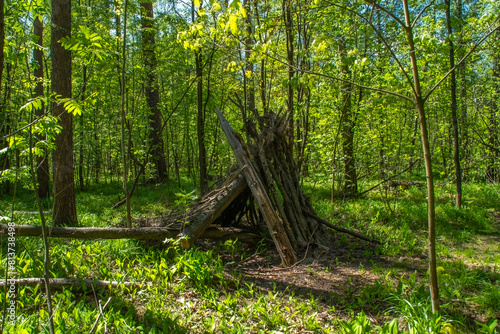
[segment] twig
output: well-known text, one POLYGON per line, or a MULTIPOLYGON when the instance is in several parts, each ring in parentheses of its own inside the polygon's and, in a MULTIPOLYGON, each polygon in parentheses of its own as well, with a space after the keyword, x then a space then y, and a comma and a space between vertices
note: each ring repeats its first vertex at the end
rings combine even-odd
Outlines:
POLYGON ((104 333, 108 333, 107 326, 107 322, 103 313, 103 311, 106 307, 110 301, 111 299, 111 297, 109 297, 103 308, 101 305, 101 301, 99 301, 99 307, 100 315, 102 316, 104 323, 104 333))
POLYGON ((99 311, 99 313, 89 333, 90 334, 92 334, 97 327, 98 322, 102 316, 103 319, 105 324, 105 328, 104 332, 107 333, 107 323, 103 313, 104 310, 110 301, 111 299, 111 297, 109 297, 107 301, 103 307, 101 305, 101 300, 98 301, 99 311))

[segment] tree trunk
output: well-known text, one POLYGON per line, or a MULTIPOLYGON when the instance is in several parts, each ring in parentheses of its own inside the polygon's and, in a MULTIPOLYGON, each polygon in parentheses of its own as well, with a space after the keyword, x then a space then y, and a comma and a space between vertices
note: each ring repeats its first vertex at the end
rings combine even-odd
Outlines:
POLYGON ((244 6, 247 12, 247 15, 245 19, 246 34, 245 43, 245 51, 244 55, 245 59, 245 67, 243 75, 244 83, 244 88, 245 100, 243 120, 246 127, 246 118, 249 111, 252 115, 256 110, 254 79, 254 64, 250 61, 251 51, 255 43, 254 39, 252 35, 253 33, 251 4, 251 0, 244 0, 244 6))
MULTIPOLYGON (((460 147, 458 127, 457 112, 456 81, 456 74, 454 70, 450 77, 451 106, 451 112, 453 127, 453 135, 454 161, 456 185, 456 207, 460 209, 462 200, 462 179, 460 161, 460 147)), ((449 55, 450 69, 455 68, 455 54, 454 45, 452 39, 452 32, 450 8, 451 7, 450 0, 445 0, 446 8, 446 18, 449 43, 449 55)))
MULTIPOLYGON (((341 87, 342 118, 341 131, 343 155, 344 155, 344 182, 343 191, 345 196, 350 197, 356 197, 358 192, 357 185, 357 175, 354 148, 354 132, 355 122, 352 110, 351 95, 352 85, 347 82, 342 82, 341 87)), ((350 72, 347 62, 346 48, 345 41, 341 39, 339 46, 339 51, 341 59, 341 67, 342 77, 349 80, 350 72)))
POLYGON ((157 61, 155 51, 155 31, 154 24, 153 1, 141 2, 142 43, 146 75, 145 94, 149 111, 149 122, 150 130, 149 134, 150 144, 153 148, 151 151, 151 157, 156 169, 155 181, 162 182, 166 180, 167 176, 167 169, 164 149, 164 145, 162 137, 162 126, 161 113, 158 107, 160 99, 157 78, 157 61))
POLYGON ((202 59, 202 55, 201 51, 195 52, 196 74, 198 79, 197 84, 197 133, 198 145, 199 149, 198 153, 200 172, 200 188, 201 194, 205 194, 208 188, 207 173, 207 163, 205 141, 205 117, 203 105, 203 78, 202 59))
POLYGON ((283 0, 283 11, 285 27, 286 38, 287 54, 288 75, 287 94, 287 98, 288 122, 289 120, 288 131, 289 131, 288 136, 290 154, 293 156, 294 146, 294 113, 293 96, 294 92, 293 87, 293 80, 295 71, 294 66, 294 56, 293 33, 291 7, 291 0, 283 0))
MULTIPOLYGON (((498 138, 498 107, 500 96, 500 53, 497 49, 494 55, 494 59, 492 75, 493 77, 493 88, 492 95, 490 99, 490 122, 488 132, 489 132, 489 136, 488 140, 491 147, 499 147, 498 138)), ((500 167, 498 166, 500 154, 498 150, 489 150, 488 155, 488 164, 486 172, 486 179, 491 182, 500 182, 500 167)), ((500 31, 497 31, 496 36, 498 41, 500 39, 500 31)))
POLYGON ((80 191, 85 191, 84 172, 84 138, 85 134, 84 123, 85 107, 84 102, 85 104, 85 98, 87 83, 87 67, 88 66, 84 65, 83 70, 83 85, 81 93, 82 97, 81 99, 83 104, 82 109, 82 115, 80 115, 79 122, 80 131, 79 138, 80 143, 79 144, 79 152, 78 171, 80 191))
POLYGON ((406 32, 407 39, 412 68, 413 79, 414 83, 414 93, 416 107, 419 117, 424 158, 425 164, 427 183, 428 211, 428 243, 429 260, 430 288, 432 308, 433 313, 438 313, 440 305, 437 277, 435 230, 436 217, 435 212, 435 203, 434 186, 432 166, 431 153, 427 128, 427 124, 419 77, 418 67, 411 23, 407 0, 403 0, 406 26, 404 28, 406 32))
MULTIPOLYGON (((7 115, 4 109, 5 105, 6 97, 5 92, 2 92, 2 88, 4 65, 4 55, 5 31, 4 8, 4 0, 0 0, 0 91, 2 99, 0 102, 0 136, 6 135, 8 133, 7 120, 6 122, 7 115)), ((4 169, 9 168, 9 162, 8 153, 3 153, 5 154, 0 154, 0 176, 4 169)), ((4 194, 8 194, 10 190, 10 185, 8 181, 7 181, 0 184, 0 195, 4 194)), ((7 139, 0 141, 1 149, 8 146, 7 139)))
MULTIPOLYGON (((462 145, 463 158, 464 164, 462 167, 462 180, 468 180, 468 172, 470 168, 471 152, 471 143, 468 129, 469 125, 467 106, 467 92, 466 69, 466 62, 462 62, 458 67, 457 70, 459 78, 459 96, 461 115, 461 121, 460 134, 462 145)), ((459 27, 460 30, 458 38, 458 47, 456 51, 459 60, 465 56, 465 48, 461 47, 464 43, 463 24, 463 7, 462 0, 457 0, 457 18, 460 23, 459 27)))
MULTIPOLYGON (((62 128, 61 132, 56 136, 55 142, 56 148, 53 155, 53 166, 54 170, 53 185, 54 209, 53 224, 57 226, 68 224, 76 224, 77 222, 74 182, 73 145, 73 118, 72 114, 67 112, 62 104, 56 103, 53 108, 53 112, 55 116, 59 117, 62 128)), ((63 98, 72 98, 72 67, 71 52, 67 50, 58 42, 63 38, 71 36, 71 0, 52 0, 52 19, 51 52, 52 69, 51 73, 52 91, 63 98)))
POLYGON ((127 113, 128 112, 126 102, 126 58, 127 36, 127 20, 128 0, 125 0, 124 5, 124 17, 123 40, 121 59, 120 87, 121 101, 121 127, 120 131, 121 137, 121 154, 123 162, 123 175, 122 186, 125 196, 127 219, 127 227, 132 229, 131 210, 131 194, 128 188, 129 164, 129 155, 126 153, 130 152, 130 146, 127 147, 125 133, 127 113))
POLYGON ((5 28, 4 7, 4 1, 6 0, 0 0, 0 92, 2 88, 2 84, 4 65, 4 54, 5 34, 5 28))
MULTIPOLYGON (((195 50, 195 62, 197 82, 197 129, 198 151, 198 160, 200 171, 200 190, 201 194, 205 194, 208 188, 207 171, 207 157, 205 143, 205 116, 203 104, 203 65, 202 50, 195 50)), ((197 19, 194 0, 191 3, 191 19, 193 24, 197 19)), ((201 2, 200 8, 201 10, 202 3, 201 2)))
MULTIPOLYGON (((296 135, 297 141, 296 145, 297 155, 297 167, 300 175, 306 175, 308 166, 307 162, 306 149, 308 143, 310 127, 309 118, 309 112, 311 104, 311 90, 308 84, 300 82, 297 91, 297 104, 300 109, 300 120, 296 126, 296 135)), ((301 69, 306 70, 299 73, 302 75, 311 69, 311 56, 310 47, 312 34, 311 33, 311 24, 307 15, 307 14, 298 14, 297 21, 298 45, 299 51, 298 49, 297 63, 301 64, 301 69)), ((304 9, 299 8, 299 13, 304 9)))
MULTIPOLYGON (((43 23, 36 16, 34 23, 34 34, 37 38, 36 45, 33 52, 34 65, 34 74, 36 82, 35 93, 35 97, 39 97, 44 95, 43 86, 43 81, 44 77, 43 70, 43 53, 42 49, 43 45, 43 23)), ((48 198, 50 193, 49 184, 50 177, 47 151, 45 149, 42 157, 38 156, 36 170, 38 183, 37 188, 38 194, 40 198, 48 198)), ((36 114, 40 119, 44 114, 44 105, 41 108, 36 110, 36 114)))

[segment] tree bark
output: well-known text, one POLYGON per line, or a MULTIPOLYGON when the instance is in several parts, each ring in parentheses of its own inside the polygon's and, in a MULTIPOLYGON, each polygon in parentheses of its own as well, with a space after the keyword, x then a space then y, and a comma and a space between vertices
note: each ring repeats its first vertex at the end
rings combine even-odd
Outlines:
POLYGON ((151 151, 151 159, 155 166, 156 170, 156 174, 154 180, 158 182, 164 182, 168 176, 164 147, 164 143, 162 137, 162 124, 161 113, 158 107, 160 100, 159 89, 157 79, 157 60, 155 50, 155 33, 154 22, 153 1, 146 1, 140 3, 141 7, 142 43, 146 75, 145 94, 149 111, 149 117, 148 115, 150 129, 149 136, 150 141, 153 148, 151 151))
MULTIPOLYGON (((56 148, 53 155, 53 166, 54 170, 53 185, 53 194, 54 200, 53 207, 53 224, 57 226, 77 224, 77 219, 74 184, 73 141, 73 118, 72 114, 67 112, 62 104, 56 103, 53 108, 54 115, 59 118, 59 122, 62 127, 61 131, 56 137, 55 142, 56 148)), ((71 0, 52 0, 51 60, 52 64, 51 78, 52 84, 52 91, 63 98, 72 98, 72 67, 71 52, 63 47, 59 41, 63 38, 71 36, 71 0)))
MULTIPOLYGON (((456 78, 456 71, 453 71, 450 76, 451 109, 451 113, 453 126, 453 140, 455 176, 456 184, 456 207, 461 209, 462 195, 462 177, 460 161, 460 146, 457 115, 456 78)), ((450 70, 455 67, 455 55, 454 44, 452 38, 451 13, 450 14, 451 0, 445 0, 446 10, 446 20, 448 33, 450 70)))
MULTIPOLYGON (((34 65, 34 74, 36 82, 35 91, 35 97, 40 97, 44 95, 43 86, 44 73, 43 72, 43 53, 42 49, 43 45, 43 23, 36 16, 34 23, 34 34, 37 38, 36 45, 33 52, 34 65)), ((40 198, 48 198, 50 193, 49 184, 50 176, 47 152, 45 149, 43 156, 38 156, 36 169, 37 177, 37 190, 40 198)), ((44 105, 41 108, 36 110, 37 117, 41 118, 44 114, 44 105)))

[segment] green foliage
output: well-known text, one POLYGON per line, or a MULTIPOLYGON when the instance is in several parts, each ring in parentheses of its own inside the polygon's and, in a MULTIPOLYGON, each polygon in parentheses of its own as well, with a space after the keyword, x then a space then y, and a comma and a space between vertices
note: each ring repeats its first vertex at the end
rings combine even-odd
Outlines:
POLYGON ((64 37, 60 42, 65 49, 71 51, 84 59, 89 63, 93 62, 95 58, 100 61, 110 60, 110 57, 103 43, 103 38, 97 33, 91 31, 89 27, 82 25, 77 28, 77 33, 72 35, 71 37, 64 37))
MULTIPOLYGON (((384 184, 354 200, 342 197, 346 158, 341 137, 346 89, 336 80, 340 77, 354 81, 349 90, 354 124, 352 132, 360 193, 388 178, 425 182, 422 162, 417 162, 409 172, 399 174, 421 155, 414 108, 404 99, 368 89, 372 87, 409 97, 412 91, 405 74, 410 67, 404 33, 393 20, 404 16, 400 4, 382 3, 394 18, 364 2, 291 1, 291 45, 287 45, 284 2, 194 1, 194 7, 155 3, 156 72, 151 73, 144 61, 139 2, 129 2, 125 66, 123 70, 120 48, 123 44, 124 2, 78 2, 73 5, 73 36, 59 41, 73 56, 73 100, 51 95, 33 98, 34 85, 41 83, 45 91, 50 91, 48 80, 33 78, 32 49, 43 50, 45 60, 50 59, 49 7, 42 1, 10 1, 5 13, 5 62, 0 100, 0 137, 7 139, 0 148, 1 184, 16 185, 16 197, 0 201, 0 218, 23 224, 40 224, 32 196, 15 184, 31 188, 29 155, 50 157, 56 135, 62 131, 49 107, 58 102, 74 116, 75 170, 85 191, 78 194, 79 223, 83 226, 123 226, 126 208, 110 209, 119 199, 123 163, 119 146, 121 86, 125 88, 127 105, 126 135, 129 145, 130 180, 134 179, 148 160, 131 203, 134 217, 163 216, 173 207, 183 212, 196 200, 199 181, 196 127, 202 122, 210 176, 226 176, 234 160, 212 111, 217 106, 223 110, 236 130, 244 129, 243 116, 260 128, 258 116, 264 115, 267 127, 293 107, 294 149, 305 189, 320 216, 337 225, 382 240, 382 246, 361 246, 345 235, 337 237, 338 246, 348 254, 336 263, 353 261, 361 253, 373 266, 352 264, 379 278, 359 288, 350 279, 327 308, 351 318, 339 324, 345 332, 395 333, 402 329, 412 332, 427 331, 496 332, 499 297, 497 268, 500 263, 497 244, 486 238, 495 235, 500 204, 500 189, 488 172, 498 167, 498 95, 498 37, 491 38, 458 69, 461 157, 465 177, 463 209, 455 208, 449 83, 446 79, 426 101, 436 177, 438 251, 443 317, 432 316, 425 287, 427 206, 424 187, 389 188, 384 184), (170 177, 164 184, 154 185, 147 183, 155 170, 148 155, 150 138, 150 111, 144 93, 144 81, 152 74, 159 89, 163 129, 161 133, 170 177), (203 117, 198 119, 195 65, 195 51, 202 59, 203 117), (491 318, 490 322, 470 325, 461 314, 464 307, 491 318), (32 26, 34 16, 46 23, 43 45, 35 45, 32 26), (250 93, 255 95, 255 116, 249 106, 250 93), (288 106, 288 87, 294 91, 292 105, 288 106), (35 120, 33 114, 44 107, 45 115, 35 120), (294 64, 287 64, 287 52, 293 51, 294 64), (335 204, 330 202, 333 178, 335 204), (122 69, 126 74, 124 83, 118 76, 122 69), (33 148, 29 148, 30 130, 33 135, 33 148)), ((326 318, 335 312, 320 312, 317 299, 290 295, 276 290, 264 292, 232 265, 253 255, 264 256, 274 248, 262 240, 252 254, 238 242, 228 241, 208 251, 199 249, 183 251, 174 242, 161 252, 130 241, 74 241, 52 240, 53 276, 155 282, 134 291, 97 291, 113 299, 104 314, 111 332, 157 333, 335 332, 338 328, 326 318)), ((498 24, 499 1, 481 0, 461 8, 452 6, 453 35, 445 34, 443 3, 411 2, 409 11, 413 19, 418 65, 425 94, 449 70, 449 40, 460 46, 456 51, 456 60, 464 56, 478 38, 498 24)), ((60 332, 88 333, 98 314, 94 298, 64 290, 54 296, 59 305, 54 319, 60 332)), ((18 326, 8 332, 44 332, 47 319, 41 288, 20 289, 18 326)), ((35 238, 24 238, 16 257, 21 277, 41 276, 41 242, 35 238)), ((41 64, 46 74, 50 73, 50 61, 41 64)), ((96 332, 105 330, 101 321, 96 332)), ((43 206, 51 208, 50 199, 43 206)))
MULTIPOLYGON (((494 317, 498 312, 498 273, 472 267, 463 261, 452 261, 442 255, 438 270, 443 303, 441 316, 434 316, 430 309, 429 293, 425 284, 425 269, 409 275, 405 262, 398 262, 399 256, 408 256, 407 250, 412 239, 407 239, 399 245, 388 243, 384 248, 364 250, 362 257, 373 259, 372 265, 365 265, 362 271, 377 276, 376 280, 359 287, 350 279, 351 284, 334 290, 342 294, 325 301, 312 295, 297 296, 291 288, 283 290, 272 284, 264 290, 259 282, 247 281, 244 271, 234 269, 234 265, 258 254, 263 257, 272 250, 263 242, 250 251, 238 241, 228 241, 207 250, 196 248, 184 251, 177 242, 166 244, 163 250, 145 246, 138 242, 126 240, 104 240, 96 241, 51 239, 52 276, 56 277, 77 278, 89 278, 141 283, 143 285, 129 289, 122 287, 110 290, 95 290, 103 304, 110 296, 111 300, 104 312, 109 330, 120 332, 169 333, 203 333, 292 332, 299 329, 319 333, 464 333, 472 332, 495 333, 494 317), (480 314, 491 316, 490 322, 471 324, 460 315, 462 307, 475 308, 480 314), (378 256, 391 259, 389 266, 378 260, 378 256), (460 300, 462 304, 455 304, 454 300, 460 300), (336 320, 339 315, 345 320, 336 320)), ((84 299, 81 292, 65 289, 54 294, 55 305, 59 305, 54 316, 57 329, 62 332, 88 333, 98 315, 95 299, 92 291, 87 291, 84 299)), ((80 224, 84 226, 106 226, 122 224, 125 217, 124 209, 110 210, 108 205, 114 202, 121 185, 95 185, 87 191, 78 194, 80 224)), ((364 229, 377 234, 386 232, 390 224, 393 235, 411 235, 404 230, 421 226, 402 222, 412 218, 412 205, 399 205, 395 212, 397 219, 383 210, 384 206, 377 198, 364 199, 364 212, 359 212, 359 206, 346 203, 341 215, 364 220, 364 229)), ((18 309, 19 320, 14 328, 5 328, 10 332, 43 330, 46 317, 43 287, 19 288, 18 309)), ((40 277, 43 257, 41 240, 37 238, 18 238, 23 242, 16 255, 16 263, 20 277, 40 277)), ((139 215, 164 214, 166 209, 163 186, 150 185, 145 188, 141 187, 133 208, 139 215)), ((13 210, 20 211, 33 210, 32 194, 20 190, 13 210)), ((452 245, 470 242, 482 234, 480 229, 470 231, 466 238, 449 239, 449 258, 459 251, 452 245)), ((475 196, 482 197, 488 188, 476 189, 476 185, 467 186, 473 210, 481 210, 476 206, 475 196)), ((37 217, 27 213, 16 213, 13 218, 21 223, 40 224, 37 217)), ((328 192, 318 191, 316 196, 325 216, 337 208, 320 203, 328 197, 328 192)), ((10 198, 0 201, 0 214, 7 217, 12 209, 10 198)), ((326 272, 336 272, 344 264, 334 261, 326 272)), ((413 193, 394 201, 415 200, 419 193, 413 193)), ((188 191, 179 191, 180 197, 173 196, 167 201, 183 200, 188 191)), ((477 259, 493 265, 495 258, 485 256, 477 259)), ((459 231, 464 227, 451 221, 449 227, 459 231)), ((318 275, 317 269, 312 268, 306 275, 318 275)), ((103 331, 102 319, 97 326, 103 331)), ((0 303, 6 297, 0 292, 0 303)), ((2 242, 2 253, 6 250, 2 242)), ((353 254, 360 251, 352 249, 353 254)), ((5 268, 3 261, 0 268, 5 268)))
POLYGON ((414 334, 421 333, 439 333, 447 327, 451 326, 448 321, 444 320, 442 315, 433 313, 431 308, 430 295, 425 285, 416 283, 416 272, 407 277, 401 276, 399 282, 396 293, 389 297, 390 302, 394 305, 390 309, 394 314, 402 318, 410 333, 414 334))

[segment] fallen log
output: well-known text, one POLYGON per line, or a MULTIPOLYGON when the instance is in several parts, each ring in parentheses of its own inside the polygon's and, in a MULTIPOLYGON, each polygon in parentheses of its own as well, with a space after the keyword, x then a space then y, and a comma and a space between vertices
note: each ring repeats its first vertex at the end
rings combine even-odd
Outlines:
MULTIPOLYGON (((168 238, 176 238, 180 231, 179 228, 171 227, 152 227, 130 228, 103 228, 81 227, 53 227, 47 229, 49 237, 58 238, 97 239, 124 239, 147 240, 164 240, 168 238)), ((231 239, 238 239, 243 242, 253 242, 258 236, 242 229, 211 227, 206 229, 200 238, 224 240, 231 239)), ((42 234, 42 227, 30 225, 14 225, 15 236, 27 236, 40 237, 42 234)), ((5 238, 9 237, 9 227, 4 224, 0 224, 0 238, 5 238)))
MULTIPOLYGON (((105 280, 83 279, 57 278, 49 278, 49 284, 51 288, 60 289, 64 287, 70 287, 74 289, 83 289, 83 288, 91 290, 97 288, 140 288, 144 285, 151 285, 151 283, 125 282, 109 281, 105 280)), ((29 286, 44 285, 44 278, 20 278, 18 279, 14 279, 0 280, 0 288, 5 287, 6 283, 9 287, 13 283, 17 286, 29 286)))

